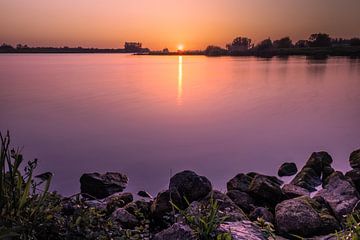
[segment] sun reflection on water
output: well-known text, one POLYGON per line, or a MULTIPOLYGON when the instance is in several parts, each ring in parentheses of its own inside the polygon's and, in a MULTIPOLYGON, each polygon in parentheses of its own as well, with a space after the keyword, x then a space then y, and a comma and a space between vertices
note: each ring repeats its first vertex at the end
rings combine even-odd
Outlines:
POLYGON ((182 97, 183 89, 183 69, 182 65, 183 61, 182 56, 179 56, 178 59, 178 83, 177 100, 177 105, 182 105, 182 101, 183 101, 182 97))

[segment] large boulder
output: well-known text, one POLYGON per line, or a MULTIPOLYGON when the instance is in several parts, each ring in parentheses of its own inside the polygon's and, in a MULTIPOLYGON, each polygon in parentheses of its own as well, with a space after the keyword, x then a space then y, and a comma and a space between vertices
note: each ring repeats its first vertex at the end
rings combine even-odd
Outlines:
POLYGON ((240 190, 231 190, 226 193, 229 198, 239 207, 245 212, 247 213, 251 212, 254 208, 255 206, 255 202, 254 200, 248 193, 239 191, 240 190))
POLYGON ((338 229, 339 225, 337 221, 334 217, 330 215, 327 209, 323 209, 321 205, 317 202, 308 197, 303 196, 297 198, 286 200, 277 205, 275 211, 275 218, 277 229, 279 233, 286 236, 292 235, 298 235, 304 237, 310 237, 316 235, 326 234, 331 233, 338 229))
POLYGON ((239 173, 241 174, 238 174, 227 182, 227 190, 229 191, 234 190, 238 190, 243 192, 247 192, 249 189, 249 187, 253 178, 253 177, 243 173, 239 173))
POLYGON ((298 170, 296 164, 292 162, 291 163, 287 162, 283 163, 280 167, 278 171, 278 176, 282 177, 285 176, 291 176, 297 173, 298 170))
POLYGON ((289 199, 298 197, 303 196, 310 196, 310 192, 306 189, 299 186, 298 186, 291 184, 284 184, 284 187, 283 185, 282 190, 286 198, 289 199))
POLYGON ((354 169, 360 169, 360 149, 354 151, 350 154, 349 163, 350 161, 350 166, 354 169))
POLYGON ((206 177, 197 175, 194 171, 183 171, 174 175, 170 180, 169 187, 169 191, 179 196, 180 198, 180 202, 176 201, 175 202, 179 207, 184 208, 187 206, 187 202, 191 203, 191 202, 200 200, 209 194, 212 190, 212 185, 210 181, 206 177))
POLYGON ((108 172, 104 174, 96 173, 86 173, 82 175, 80 179, 81 187, 81 192, 85 197, 92 198, 101 199, 111 195, 117 192, 122 192, 126 188, 128 181, 128 177, 122 173, 112 172, 108 172))
POLYGON ((356 205, 359 200, 359 194, 355 187, 348 181, 345 178, 341 172, 334 172, 329 178, 328 184, 326 185, 324 189, 320 190, 314 197, 320 197, 324 199, 331 208, 335 215, 338 219, 342 219, 344 215, 351 213, 353 209, 356 205))
POLYGON ((254 197, 256 199, 262 201, 271 205, 275 205, 280 202, 285 198, 280 186, 282 182, 275 177, 271 177, 262 175, 256 175, 252 181, 249 190, 250 195, 254 197))
POLYGON ((311 192, 316 191, 316 187, 320 186, 323 182, 321 176, 330 174, 331 168, 332 158, 327 152, 322 151, 320 152, 314 152, 310 157, 302 169, 295 177, 291 182, 291 184, 307 189, 311 192), (327 170, 324 175, 324 169, 327 170))
POLYGON ((166 229, 158 233, 154 236, 153 240, 196 240, 195 234, 189 226, 183 223, 174 223, 173 225, 166 229))
POLYGON ((235 222, 226 222, 220 225, 218 229, 219 233, 227 233, 231 234, 232 240, 265 240, 267 239, 263 234, 260 228, 253 223, 249 221, 239 221, 235 222))

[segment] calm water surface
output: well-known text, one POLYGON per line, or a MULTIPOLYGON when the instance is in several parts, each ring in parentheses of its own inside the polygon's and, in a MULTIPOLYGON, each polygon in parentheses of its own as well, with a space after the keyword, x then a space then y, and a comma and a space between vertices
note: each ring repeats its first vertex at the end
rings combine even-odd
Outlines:
POLYGON ((83 172, 121 171, 130 177, 129 191, 144 189, 154 193, 166 187, 170 173, 186 169, 192 169, 208 177, 218 189, 225 189, 226 181, 237 173, 255 170, 267 174, 275 174, 280 164, 285 161, 295 161, 301 167, 312 151, 327 150, 333 157, 337 168, 343 170, 348 169, 348 157, 351 151, 360 147, 360 61, 343 58, 332 58, 325 61, 313 61, 300 57, 281 59, 233 58, 229 57, 211 58, 200 56, 143 56, 94 54, 90 55, 64 54, 4 55, 0 56, 0 130, 11 130, 14 145, 24 146, 25 158, 39 158, 39 171, 51 171, 55 173, 53 187, 66 195, 79 191, 78 179, 83 172))

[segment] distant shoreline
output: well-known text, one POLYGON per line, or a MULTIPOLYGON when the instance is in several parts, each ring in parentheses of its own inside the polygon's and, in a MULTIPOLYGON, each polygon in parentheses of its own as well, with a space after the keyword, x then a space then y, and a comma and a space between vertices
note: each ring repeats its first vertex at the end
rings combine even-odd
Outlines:
POLYGON ((350 46, 348 47, 309 48, 293 48, 273 49, 269 49, 261 51, 256 51, 252 49, 232 53, 216 54, 214 55, 208 54, 204 51, 194 51, 164 52, 160 51, 138 52, 128 52, 123 49, 96 49, 88 48, 90 49, 80 48, 40 48, 18 49, 1 49, 0 54, 120 54, 129 54, 151 56, 177 56, 184 55, 207 56, 211 57, 222 56, 244 56, 267 57, 272 57, 279 56, 277 57, 298 56, 307 56, 322 59, 331 56, 342 56, 358 58, 360 57, 360 46, 350 46))

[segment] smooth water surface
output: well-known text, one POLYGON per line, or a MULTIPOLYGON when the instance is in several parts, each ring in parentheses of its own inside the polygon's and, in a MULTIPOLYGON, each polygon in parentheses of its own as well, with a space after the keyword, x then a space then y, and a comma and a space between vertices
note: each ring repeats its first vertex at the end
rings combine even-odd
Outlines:
POLYGON ((300 57, 264 59, 248 57, 226 57, 210 58, 202 56, 137 56, 117 54, 47 54, 11 55, 1 54, 0 59, 0 127, 2 131, 10 129, 14 145, 23 146, 26 159, 38 157, 40 171, 51 171, 55 173, 53 188, 66 195, 79 192, 79 178, 83 172, 121 171, 130 177, 129 190, 134 191, 143 189, 154 193, 167 187, 170 174, 186 169, 192 169, 210 179, 216 188, 224 190, 228 179, 240 172, 255 171, 275 175, 279 166, 283 161, 294 161, 301 167, 313 151, 326 150, 334 157, 334 166, 341 170, 348 169, 348 159, 350 152, 360 147, 360 61, 346 58, 332 58, 320 61, 310 60, 300 57))

